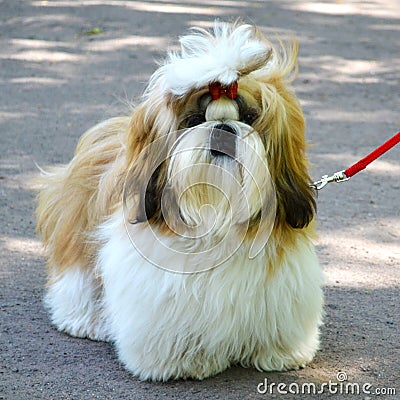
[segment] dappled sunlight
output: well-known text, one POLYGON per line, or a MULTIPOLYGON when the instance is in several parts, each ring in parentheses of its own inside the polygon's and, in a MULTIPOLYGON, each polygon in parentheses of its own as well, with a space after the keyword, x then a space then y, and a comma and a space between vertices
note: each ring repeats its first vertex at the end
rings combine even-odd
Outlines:
POLYGON ((369 25, 369 28, 373 30, 384 31, 400 31, 400 24, 389 24, 385 25, 381 24, 373 24, 369 25))
POLYGON ((357 1, 351 1, 337 0, 339 1, 329 3, 325 2, 296 2, 293 4, 289 4, 286 6, 290 9, 307 12, 329 15, 362 15, 367 16, 372 15, 374 16, 391 18, 399 12, 398 0, 378 0, 365 2, 361 0, 357 1))
MULTIPOLYGON (((366 170, 370 173, 374 175, 381 176, 392 176, 399 180, 400 176, 400 161, 395 161, 378 159, 373 162, 367 166, 366 170)), ((313 157, 315 159, 334 161, 339 166, 349 166, 354 163, 358 161, 358 157, 353 154, 346 152, 341 152, 339 153, 332 153, 314 154, 313 157)), ((363 158, 367 154, 362 154, 363 158)), ((371 147, 371 152, 373 149, 371 147)), ((400 159, 400 155, 398 158, 400 159)))
POLYGON ((75 54, 75 47, 73 43, 60 41, 31 39, 19 39, 14 38, 7 43, 0 54, 0 59, 5 59, 23 61, 27 61, 33 63, 48 62, 52 63, 65 62, 72 62, 76 63, 85 59, 85 56, 79 54, 75 54))
POLYGON ((385 64, 381 63, 380 70, 377 68, 378 64, 376 61, 372 60, 373 61, 365 60, 353 60, 338 59, 334 60, 328 60, 327 64, 322 63, 322 68, 329 69, 334 69, 334 71, 345 74, 349 73, 353 75, 358 75, 362 74, 371 73, 372 71, 377 72, 382 72, 384 69, 384 65, 385 64))
POLYGON ((23 51, 16 53, 11 54, 3 53, 0 54, 0 58, 12 59, 14 60, 34 62, 43 62, 43 61, 55 63, 60 62, 74 62, 83 61, 86 57, 83 55, 78 55, 60 51, 51 51, 40 49, 42 50, 36 49, 38 50, 29 50, 23 51))
MULTIPOLYGON (((251 6, 260 7, 265 6, 265 0, 252 0, 248 1, 232 0, 201 0, 202 5, 218 6, 231 7, 247 7, 251 6)), ((176 0, 147 0, 147 2, 152 3, 163 3, 174 4, 172 3, 182 4, 182 1, 176 0)), ((184 4, 188 5, 191 4, 199 4, 199 1, 193 0, 185 1, 184 0, 184 4)))
MULTIPOLYGON (((387 288, 399 286, 400 281, 400 235, 398 232, 391 235, 387 234, 386 237, 391 237, 391 241, 374 240, 361 233, 359 236, 355 236, 353 231, 347 232, 345 230, 338 232, 322 232, 318 241, 317 248, 323 267, 327 277, 327 284, 332 285, 350 287, 373 288, 387 288)), ((397 226, 400 226, 400 220, 397 220, 397 226)), ((376 230, 376 225, 370 228, 376 230)))
MULTIPOLYGON (((400 162, 395 163, 393 162, 381 160, 375 160, 371 165, 367 167, 369 172, 370 172, 376 175, 388 175, 400 178, 400 162)), ((400 161, 400 157, 399 155, 399 159, 400 161)))
MULTIPOLYGON (((86 50, 105 52, 103 51, 114 51, 119 50, 128 46, 146 46, 150 49, 164 47, 171 41, 166 38, 159 36, 133 36, 118 37, 110 39, 98 36, 96 41, 90 41, 78 43, 78 37, 73 41, 57 41, 29 39, 13 39, 9 41, 10 47, 13 49, 8 52, 4 51, 0 54, 0 58, 4 58, 20 59, 24 60, 28 52, 31 58, 33 53, 40 59, 47 60, 42 54, 53 49, 55 54, 67 54, 64 61, 68 61, 69 54, 75 62, 75 57, 81 57, 81 55, 70 54, 81 49, 86 50), (63 53, 59 49, 64 49, 63 53), (34 53, 35 49, 38 53, 34 53)), ((28 56, 27 60, 32 62, 28 56)))
MULTIPOLYGON (((19 24, 21 27, 25 25, 31 25, 37 28, 43 27, 43 23, 49 23, 54 24, 56 23, 59 27, 61 29, 64 23, 83 23, 84 19, 78 15, 64 14, 63 13, 57 14, 53 13, 48 15, 41 13, 34 13, 37 15, 21 16, 15 16, 3 22, 10 25, 19 24)), ((38 5, 42 7, 44 5, 38 5)))
POLYGON ((17 52, 22 49, 26 48, 35 49, 47 49, 59 47, 65 47, 69 48, 74 46, 69 42, 59 41, 44 40, 32 39, 23 39, 17 38, 19 39, 12 39, 8 42, 13 46, 13 52, 17 52))
POLYGON ((342 15, 353 14, 358 11, 356 5, 342 2, 333 3, 319 2, 302 2, 301 4, 290 6, 290 8, 308 12, 319 13, 323 14, 336 15, 342 15))
POLYGON ((160 2, 131 1, 109 0, 87 0, 79 1, 72 0, 68 1, 33 1, 31 5, 41 7, 74 7, 97 6, 103 5, 124 7, 128 9, 145 12, 152 12, 174 14, 195 14, 215 16, 218 15, 223 15, 226 13, 235 13, 236 10, 225 7, 221 8, 207 4, 205 7, 199 6, 197 2, 196 5, 184 5, 181 3, 177 4, 169 3, 167 4, 160 2))
MULTIPOLYGON (((327 70, 332 73, 333 78, 335 73, 343 75, 358 76, 362 75, 366 75, 379 74, 386 73, 392 70, 391 66, 387 65, 387 62, 374 60, 363 60, 351 59, 351 60, 338 57, 326 56, 318 57, 318 61, 321 68, 327 70)), ((315 56, 314 61, 315 63, 315 56)))
POLYGON ((115 51, 124 48, 128 46, 146 46, 149 50, 162 48, 168 45, 171 41, 164 37, 154 36, 155 37, 144 36, 129 36, 119 38, 107 39, 99 41, 95 41, 87 43, 85 47, 89 50, 94 51, 104 52, 109 51, 115 51))
POLYGON ((18 158, 4 157, 0 159, 1 181, 1 188, 8 190, 19 190, 34 191, 38 189, 37 180, 41 172, 41 169, 45 171, 49 166, 44 167, 34 160, 32 155, 28 154, 18 156, 18 158))
POLYGON ((391 82, 397 84, 397 76, 390 76, 393 72, 393 68, 400 68, 400 60, 396 57, 388 63, 388 61, 351 59, 346 59, 342 57, 330 55, 319 56, 305 57, 301 58, 301 64, 305 66, 311 66, 317 64, 321 72, 318 78, 328 79, 333 82, 342 83, 377 83, 384 82, 387 84, 391 82))
MULTIPOLYGON (((344 232, 335 232, 335 235, 322 235, 319 241, 320 244, 325 245, 332 249, 334 254, 344 253, 348 251, 351 253, 351 257, 367 261, 370 257, 375 262, 400 262, 400 232, 388 234, 386 234, 386 240, 379 239, 379 242, 368 237, 368 233, 364 233, 362 229, 360 233, 360 237, 355 237, 353 232, 347 234, 344 232)), ((396 225, 400 226, 400 219, 396 225)), ((372 229, 376 230, 375 224, 372 229)), ((390 231, 394 231, 393 227, 390 231)))
POLYGON ((26 237, 17 237, 2 235, 0 238, 0 248, 1 252, 9 257, 8 261, 4 262, 4 258, 0 264, 0 280, 5 279, 16 279, 22 268, 22 264, 30 263, 32 259, 36 259, 39 257, 44 255, 44 249, 40 240, 26 237))
MULTIPOLYGON (((398 206, 393 204, 395 214, 384 217, 373 217, 369 214, 365 213, 353 215, 352 224, 340 223, 335 225, 323 220, 319 221, 319 237, 317 241, 317 249, 323 268, 327 275, 327 285, 362 288, 386 288, 397 287, 400 283, 400 218, 398 206)), ((358 210, 354 202, 353 211, 358 210)), ((379 200, 375 206, 379 209, 379 200)), ((346 207, 345 203, 340 206, 346 207)))
POLYGON ((3 121, 4 122, 7 120, 12 120, 17 119, 17 120, 28 117, 35 117, 36 115, 35 113, 24 111, 25 112, 5 111, 0 111, 0 125, 3 121))
POLYGON ((355 122, 353 123, 368 122, 373 123, 375 122, 388 121, 392 120, 396 117, 398 117, 398 112, 394 110, 386 109, 368 110, 354 111, 350 111, 342 109, 334 109, 331 107, 327 107, 323 109, 317 109, 313 111, 312 119, 321 121, 342 122, 355 122))
MULTIPOLYGON (((9 50, 5 49, 0 53, 0 59, 7 59, 37 63, 43 62, 56 63, 60 62, 81 63, 86 63, 89 59, 91 52, 114 52, 129 47, 136 48, 142 46, 149 50, 158 50, 161 48, 166 48, 170 43, 169 38, 158 36, 145 36, 131 35, 133 36, 110 38, 98 38, 94 41, 87 41, 79 42, 77 37, 73 42, 39 40, 29 39, 12 39, 9 43, 9 50)), ((42 78, 34 77, 36 84, 40 78, 45 83, 55 83, 55 80, 50 82, 50 78, 42 78)), ((59 78, 58 82, 62 81, 59 78)))
POLYGON ((43 254, 43 246, 40 240, 38 239, 15 237, 0 236, 0 242, 5 248, 11 252, 16 252, 21 254, 32 255, 38 256, 43 254))
POLYGON ((26 77, 14 78, 10 80, 11 83, 24 85, 29 84, 31 88, 32 86, 33 85, 40 86, 44 85, 49 86, 57 86, 65 84, 68 82, 67 80, 58 78, 42 77, 34 76, 36 77, 26 77))

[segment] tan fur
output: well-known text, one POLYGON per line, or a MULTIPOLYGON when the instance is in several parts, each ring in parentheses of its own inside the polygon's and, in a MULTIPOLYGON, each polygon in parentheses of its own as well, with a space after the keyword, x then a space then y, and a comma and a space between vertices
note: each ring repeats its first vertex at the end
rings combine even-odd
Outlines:
POLYGON ((37 230, 41 235, 46 248, 49 268, 54 269, 50 275, 59 274, 66 268, 78 265, 83 268, 93 266, 97 246, 90 238, 93 231, 116 206, 121 200, 123 177, 126 166, 125 153, 125 146, 128 132, 129 118, 115 118, 96 126, 85 133, 79 141, 74 157, 68 165, 53 168, 39 179, 40 188, 36 213, 37 219, 37 230))

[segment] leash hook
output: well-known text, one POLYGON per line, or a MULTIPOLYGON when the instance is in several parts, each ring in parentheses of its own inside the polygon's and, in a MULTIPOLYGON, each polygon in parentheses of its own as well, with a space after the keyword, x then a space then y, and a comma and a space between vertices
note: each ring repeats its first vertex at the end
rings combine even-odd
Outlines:
POLYGON ((325 187, 328 183, 333 182, 343 182, 349 180, 351 177, 367 167, 371 163, 390 149, 400 142, 400 132, 399 132, 365 157, 345 170, 337 172, 331 176, 325 175, 322 176, 321 180, 315 182, 310 184, 310 187, 314 187, 316 190, 320 190, 325 187))
POLYGON ((344 170, 337 172, 330 176, 328 175, 323 175, 320 180, 317 181, 311 184, 309 185, 317 190, 320 190, 324 188, 328 183, 332 182, 336 182, 341 183, 339 182, 344 182, 350 179, 351 178, 347 177, 344 170))

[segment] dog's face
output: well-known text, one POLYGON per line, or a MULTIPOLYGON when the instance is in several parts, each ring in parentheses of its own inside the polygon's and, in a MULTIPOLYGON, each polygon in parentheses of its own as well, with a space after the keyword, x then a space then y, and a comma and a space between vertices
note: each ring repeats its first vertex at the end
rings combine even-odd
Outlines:
MULTIPOLYGON (((246 63, 239 59, 236 72, 228 79, 232 65, 221 73, 216 66, 214 79, 204 82, 194 76, 191 85, 179 81, 174 89, 175 68, 179 70, 185 58, 183 53, 178 61, 167 63, 154 74, 144 101, 133 116, 129 149, 131 165, 128 186, 140 201, 134 217, 136 222, 149 221, 154 224, 167 224, 172 230, 184 234, 196 230, 196 236, 212 232, 224 234, 229 226, 245 226, 248 231, 267 215, 273 218, 273 226, 288 229, 298 229, 307 226, 313 218, 315 208, 314 191, 310 188, 305 153, 304 120, 299 102, 287 86, 297 65, 297 46, 282 50, 283 55, 274 50, 250 26, 231 27, 213 39, 202 31, 203 38, 212 49, 216 42, 229 38, 231 47, 235 48, 234 40, 240 29, 246 28, 247 39, 237 51, 242 51, 247 43, 260 45, 255 54, 246 63), (166 89, 169 78, 172 89, 166 89)), ((196 56, 195 42, 186 37, 181 41, 192 49, 188 63, 196 56)), ((209 55, 204 42, 197 62, 209 55)), ((221 48, 226 49, 227 44, 221 43, 221 48)))

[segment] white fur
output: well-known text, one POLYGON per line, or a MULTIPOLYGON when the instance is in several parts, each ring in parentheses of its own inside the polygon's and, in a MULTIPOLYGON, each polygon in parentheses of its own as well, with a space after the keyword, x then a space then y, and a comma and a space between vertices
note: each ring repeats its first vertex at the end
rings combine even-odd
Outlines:
POLYGON ((49 309, 53 324, 61 331, 63 331, 75 337, 85 337, 94 340, 107 340, 109 337, 108 333, 107 322, 104 318, 101 297, 101 286, 94 276, 92 270, 84 269, 79 266, 75 266, 68 269, 57 276, 56 280, 49 285, 45 300, 45 305, 49 309))
POLYGON ((249 25, 242 25, 233 30, 230 24, 215 22, 213 36, 203 29, 197 28, 192 28, 192 34, 186 35, 180 38, 181 49, 179 53, 170 51, 167 61, 153 74, 147 92, 159 91, 163 93, 170 93, 180 96, 192 89, 198 89, 212 82, 217 81, 227 85, 237 80, 243 70, 252 65, 262 64, 263 60, 270 50, 266 43, 253 37, 255 29, 249 25))
MULTIPOLYGON (((146 260, 132 245, 124 227, 122 212, 117 212, 101 229, 101 239, 106 242, 100 251, 98 269, 104 283, 104 295, 106 314, 110 321, 110 332, 118 350, 119 357, 131 372, 143 379, 162 380, 191 377, 202 379, 222 371, 232 364, 252 365, 261 370, 285 370, 302 366, 311 360, 318 347, 318 327, 321 323, 323 298, 321 289, 322 275, 312 244, 303 236, 299 237, 295 248, 286 250, 281 265, 277 266, 275 272, 269 275, 267 266, 269 262, 276 263, 276 255, 267 248, 251 261, 248 256, 249 247, 246 241, 233 256, 218 268, 198 274, 179 274, 166 271, 155 266, 146 260)), ((135 224, 134 233, 142 244, 146 243, 151 253, 155 243, 147 239, 151 236, 149 227, 135 224)), ((178 254, 176 258, 176 264, 209 263, 209 259, 199 254, 178 254)), ((170 241, 180 240, 175 237, 171 237, 170 241)))

